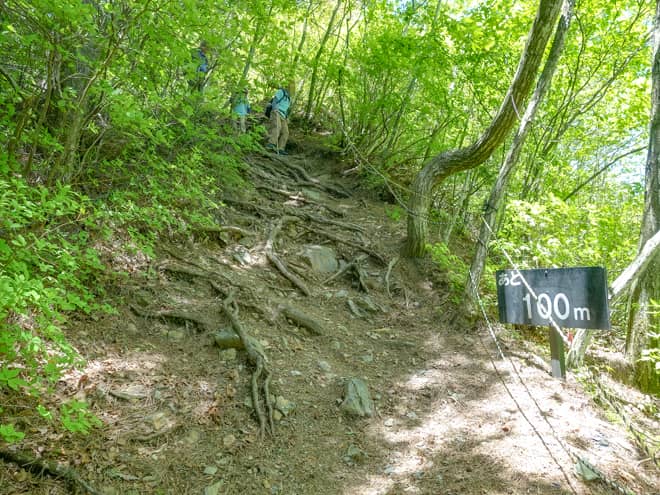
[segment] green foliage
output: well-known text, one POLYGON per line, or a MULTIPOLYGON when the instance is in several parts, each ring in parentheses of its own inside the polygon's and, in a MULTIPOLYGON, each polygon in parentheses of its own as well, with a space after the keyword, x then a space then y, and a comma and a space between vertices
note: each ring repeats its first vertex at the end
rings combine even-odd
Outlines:
MULTIPOLYGON (((18 177, 0 177, 0 363, 5 363, 0 369, 0 388, 38 396, 60 377, 63 370, 83 363, 65 338, 61 329, 66 320, 65 314, 74 311, 89 313, 112 310, 108 305, 95 302, 95 297, 102 294, 101 285, 95 282, 105 269, 97 254, 90 246, 90 232, 94 227, 96 216, 90 202, 67 186, 49 189, 42 186, 29 185, 18 177)), ((18 441, 20 437, 9 423, 2 428, 2 436, 8 441, 18 441)), ((48 417, 48 412, 43 405, 37 405, 37 411, 43 417, 48 417)))
POLYGON ((629 198, 627 202, 614 202, 606 208, 593 204, 567 203, 550 194, 543 203, 514 200, 508 204, 506 218, 501 229, 500 239, 494 242, 495 252, 500 248, 506 250, 521 267, 602 266, 607 268, 611 277, 621 272, 634 256, 638 226, 637 222, 631 222, 637 207, 639 198, 629 198))
POLYGON ((401 207, 397 205, 392 205, 394 206, 386 206, 385 208, 385 212, 388 217, 389 218, 393 221, 398 223, 401 219, 404 213, 404 211, 401 207))
POLYGON ((66 429, 73 433, 80 433, 85 434, 89 433, 90 429, 94 427, 99 427, 102 425, 101 421, 88 411, 87 404, 80 401, 70 401, 72 402, 62 404, 60 408, 61 419, 62 423, 66 429))
POLYGON ((14 426, 10 424, 0 424, 0 438, 5 442, 9 443, 9 444, 17 442, 23 439, 25 435, 24 433, 15 430, 14 426))
MULTIPOLYGON (((649 344, 647 348, 642 350, 640 361, 645 362, 650 364, 651 371, 658 375, 660 378, 660 327, 648 331, 648 338, 649 344)), ((650 302, 651 321, 660 322, 660 301, 652 300, 650 302)))
POLYGON ((428 244, 426 248, 432 259, 437 265, 440 270, 445 273, 450 292, 452 296, 452 301, 457 304, 460 302, 465 289, 465 283, 469 268, 466 263, 452 252, 446 244, 442 242, 432 244, 428 244))

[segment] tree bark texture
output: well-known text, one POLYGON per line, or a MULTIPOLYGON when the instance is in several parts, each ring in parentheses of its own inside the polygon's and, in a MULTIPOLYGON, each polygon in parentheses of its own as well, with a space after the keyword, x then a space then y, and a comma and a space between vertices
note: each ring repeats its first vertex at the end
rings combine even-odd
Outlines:
MULTIPOLYGON (((655 361, 641 361, 642 351, 649 349, 657 349, 660 345, 660 338, 654 337, 660 330, 660 314, 652 309, 652 300, 660 302, 660 253, 656 251, 648 267, 633 285, 628 302, 628 318, 626 348, 627 358, 633 362, 635 374, 635 381, 642 391, 653 392, 660 390, 660 374, 655 369, 655 361)), ((660 229, 660 51, 660 0, 657 0, 654 27, 654 36, 652 70, 652 95, 649 140, 649 145, 645 173, 645 203, 640 236, 640 252, 644 246, 660 229)))
POLYGON ((514 78, 500 108, 491 124, 475 143, 467 147, 444 152, 431 159, 416 176, 413 182, 408 212, 408 236, 404 249, 404 255, 411 257, 421 257, 424 253, 428 235, 428 214, 432 198, 433 189, 447 177, 461 171, 476 167, 486 161, 503 141, 519 117, 519 113, 534 81, 548 41, 554 29, 555 22, 559 14, 562 0, 540 0, 538 11, 514 78))

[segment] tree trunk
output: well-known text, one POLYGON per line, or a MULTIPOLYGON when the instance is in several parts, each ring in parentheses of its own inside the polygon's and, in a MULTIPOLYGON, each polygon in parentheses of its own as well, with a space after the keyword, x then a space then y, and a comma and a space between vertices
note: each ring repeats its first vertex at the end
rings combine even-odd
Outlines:
POLYGON ((408 236, 404 249, 404 255, 410 257, 421 257, 424 253, 428 235, 428 215, 433 189, 447 177, 458 172, 478 166, 488 159, 494 151, 504 140, 518 118, 518 113, 524 102, 534 81, 548 41, 552 33, 562 2, 561 0, 540 0, 536 17, 514 78, 499 110, 491 124, 476 142, 469 147, 444 152, 431 159, 416 176, 412 185, 413 191, 409 202, 408 225, 408 236))
POLYGON ((317 51, 314 59, 312 63, 312 74, 310 83, 308 99, 305 111, 306 118, 310 119, 314 98, 314 94, 316 83, 318 68, 323 51, 332 31, 337 14, 341 5, 342 0, 338 0, 333 11, 326 31, 317 51))
MULTIPOLYGON (((660 374, 655 368, 655 362, 651 360, 640 360, 644 350, 658 350, 660 343, 658 335, 660 328, 660 315, 657 310, 653 311, 652 301, 660 302, 660 253, 656 250, 647 268, 635 282, 630 293, 628 304, 628 316, 626 354, 634 366, 635 381, 642 391, 651 393, 660 391, 660 374)), ((660 51, 660 0, 657 0, 654 27, 654 37, 652 71, 652 92, 649 143, 645 174, 645 205, 642 220, 640 239, 640 249, 660 231, 660 51)))
MULTIPOLYGON (((617 278, 610 286, 609 295, 609 299, 612 301, 618 298, 621 294, 647 271, 652 261, 660 255, 660 230, 652 238, 647 241, 638 255, 617 278)), ((568 368, 574 368, 578 366, 582 363, 587 348, 593 334, 593 330, 589 329, 579 329, 577 332, 567 356, 566 361, 568 368)))
POLYGON ((245 63, 243 69, 241 77, 240 84, 244 84, 248 79, 248 75, 253 61, 257 46, 258 46, 266 33, 265 27, 272 14, 273 4, 271 3, 270 7, 265 16, 260 14, 254 31, 253 36, 245 63))
POLYGON ((574 0, 565 0, 562 16, 557 26, 550 52, 532 97, 527 107, 511 146, 507 154, 486 204, 476 249, 472 262, 466 285, 466 295, 469 301, 473 303, 477 300, 478 289, 485 264, 488 251, 488 245, 492 236, 497 228, 495 224, 497 216, 501 214, 504 205, 503 197, 511 177, 511 173, 518 163, 519 156, 538 109, 550 88, 565 41, 571 20, 574 0))

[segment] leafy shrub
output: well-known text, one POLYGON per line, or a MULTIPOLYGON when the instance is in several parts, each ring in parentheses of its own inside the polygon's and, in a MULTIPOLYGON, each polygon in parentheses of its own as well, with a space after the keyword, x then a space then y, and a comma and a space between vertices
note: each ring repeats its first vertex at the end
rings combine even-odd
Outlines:
MULTIPOLYGON (((0 182, 0 390, 4 388, 37 396, 60 377, 62 370, 81 364, 82 360, 66 340, 61 329, 66 320, 65 313, 73 311, 87 313, 112 310, 109 306, 95 303, 95 295, 89 287, 101 287, 92 282, 104 269, 95 251, 89 247, 89 232, 85 229, 94 223, 95 213, 89 202, 66 186, 51 189, 28 184, 20 178, 1 177, 0 182)), ((0 425, 0 436, 7 442, 17 441, 23 436, 10 424, 0 425)))
POLYGON ((459 304, 465 289, 465 283, 469 268, 464 261, 450 251, 449 247, 443 242, 432 244, 428 244, 426 247, 431 256, 431 259, 437 264, 439 269, 445 273, 447 281, 452 297, 453 302, 459 304))

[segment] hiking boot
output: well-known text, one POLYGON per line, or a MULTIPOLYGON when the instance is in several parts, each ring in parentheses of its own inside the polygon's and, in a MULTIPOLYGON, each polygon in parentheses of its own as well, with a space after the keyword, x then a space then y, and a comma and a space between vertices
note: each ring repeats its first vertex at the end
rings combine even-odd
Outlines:
POLYGON ((273 152, 277 153, 277 149, 275 145, 271 143, 269 143, 266 145, 266 149, 273 152))
POLYGON ((278 150, 278 155, 288 155, 288 151, 287 153, 285 150, 278 150))

